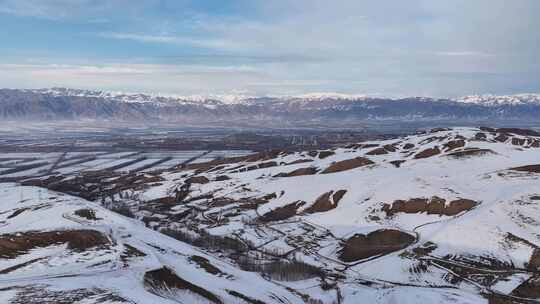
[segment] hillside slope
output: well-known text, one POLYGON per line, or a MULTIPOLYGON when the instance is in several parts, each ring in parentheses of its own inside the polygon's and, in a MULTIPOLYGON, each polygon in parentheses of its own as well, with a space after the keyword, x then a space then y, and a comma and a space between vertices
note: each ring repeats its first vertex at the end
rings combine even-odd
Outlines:
POLYGON ((276 152, 232 162, 225 161, 182 168, 176 173, 166 173, 161 176, 173 183, 141 192, 144 201, 152 200, 155 206, 138 210, 141 215, 153 217, 170 207, 173 213, 182 212, 182 222, 170 221, 167 216, 148 222, 150 226, 173 230, 184 229, 195 226, 215 235, 233 235, 250 242, 253 248, 279 253, 283 257, 294 255, 326 271, 326 279, 338 285, 346 303, 354 303, 351 282, 381 288, 389 286, 424 286, 441 293, 455 289, 487 298, 510 299, 540 297, 535 293, 530 293, 531 286, 537 286, 540 261, 540 215, 539 211, 540 193, 540 133, 522 130, 457 128, 430 132, 387 141, 367 142, 333 150, 296 153, 276 152), (175 193, 177 202, 162 209, 168 193, 175 193))
POLYGON ((0 303, 209 303, 251 303, 247 299, 269 303, 275 302, 278 298, 291 303, 303 303, 301 297, 253 273, 246 272, 190 246, 146 228, 138 221, 123 217, 95 204, 78 198, 33 187, 24 187, 13 184, 0 184, 0 223, 1 227, 0 242, 0 303))
MULTIPOLYGON (((72 179, 57 175, 22 182, 93 198, 106 207, 144 222, 146 228, 136 221, 121 217, 93 203, 64 196, 47 217, 58 220, 35 220, 33 214, 50 210, 38 208, 37 203, 17 202, 20 186, 7 185, 2 215, 6 234, 34 230, 41 231, 94 229, 114 241, 98 243, 110 249, 94 250, 92 255, 81 257, 76 276, 68 282, 82 281, 79 286, 95 286, 84 280, 92 263, 98 269, 115 269, 114 252, 121 254, 126 243, 148 255, 138 263, 130 262, 126 270, 133 278, 129 289, 139 289, 146 298, 149 284, 144 289, 144 277, 167 277, 169 270, 227 303, 354 303, 361 301, 371 303, 538 303, 540 296, 540 133, 517 129, 455 128, 439 129, 389 140, 364 142, 330 150, 297 152, 275 151, 182 166, 172 170, 154 172, 135 182, 96 173, 91 177, 82 177, 75 188, 72 179), (97 210, 99 221, 73 223, 73 213, 84 206, 97 210), (20 211, 27 203, 33 209, 20 211), (197 265, 216 274, 206 274, 197 265), (99 196, 96 188, 107 194, 99 196)), ((30 285, 16 273, 35 273, 30 261, 44 255, 53 256, 52 248, 17 255, 17 262, 3 264, 3 269, 16 266, 17 271, 0 275, 0 282, 20 286, 30 285)), ((111 276, 102 274, 111 284, 99 288, 137 303, 145 303, 145 298, 128 297, 119 281, 114 281, 111 276)), ((48 265, 38 267, 49 281, 66 282, 50 275, 59 270, 48 265)), ((187 301, 184 294, 166 295, 157 291, 159 297, 187 301)), ((87 236, 95 243, 102 238, 87 236)), ((16 291, 2 288, 7 295, 16 291)), ((215 298, 198 299, 211 303, 215 298)))

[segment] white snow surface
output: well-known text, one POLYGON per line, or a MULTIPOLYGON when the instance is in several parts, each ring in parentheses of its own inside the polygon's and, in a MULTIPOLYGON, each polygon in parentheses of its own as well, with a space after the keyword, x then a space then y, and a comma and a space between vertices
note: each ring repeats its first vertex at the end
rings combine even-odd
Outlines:
MULTIPOLYGON (((294 216, 271 226, 286 235, 308 237, 300 231, 304 225, 310 225, 343 240, 353 236, 383 229, 396 229, 416 236, 415 245, 367 262, 351 263, 346 272, 351 279, 358 278, 403 284, 415 284, 444 287, 453 284, 467 293, 477 293, 489 288, 508 295, 529 277, 525 270, 540 241, 540 209, 537 201, 531 198, 540 194, 540 174, 515 171, 510 168, 540 164, 540 138, 508 133, 508 139, 501 139, 498 132, 473 128, 456 128, 388 140, 361 143, 377 147, 359 148, 352 147, 333 149, 334 154, 322 159, 304 152, 283 154, 253 162, 248 160, 243 167, 272 162, 282 165, 237 172, 242 163, 227 164, 215 170, 171 173, 161 175, 170 182, 168 192, 164 182, 159 193, 151 189, 142 194, 154 199, 160 196, 167 196, 187 178, 194 175, 207 177, 211 182, 218 176, 227 175, 231 180, 192 185, 192 197, 212 193, 213 197, 225 197, 239 201, 244 199, 276 194, 268 203, 260 205, 255 212, 246 211, 236 216, 233 211, 227 222, 210 226, 210 233, 221 235, 239 235, 258 246, 285 251, 291 250, 291 242, 276 235, 261 237, 261 228, 251 229, 242 224, 247 218, 254 219, 297 201, 306 202, 294 216), (406 258, 414 248, 430 243, 437 244, 429 256, 433 259, 450 260, 454 268, 465 263, 477 263, 477 271, 502 274, 487 286, 465 279, 459 283, 449 283, 447 279, 450 270, 440 263, 423 273, 413 273, 409 270, 417 266, 419 260, 406 258), (446 200, 446 207, 454 200, 465 199, 478 203, 475 207, 451 216, 426 213, 398 213, 389 217, 383 210, 384 204, 391 204, 396 200, 439 197, 446 200), (304 213, 323 193, 339 190, 348 191, 334 209, 315 213, 304 213), (365 156, 375 164, 329 174, 320 174, 324 169, 337 162, 365 156), (292 177, 277 177, 281 174, 308 167, 318 168, 318 174, 292 177), (440 154, 425 158, 414 158, 419 152, 438 147, 440 154), (369 151, 389 145, 395 147, 395 151, 379 155, 370 155, 369 151), (450 142, 464 140, 464 146, 453 149, 445 146, 450 142), (493 261, 506 265, 513 270, 496 270, 493 261), (458 157, 451 153, 467 153, 467 151, 481 151, 475 154, 458 157), (399 168, 389 162, 397 160, 404 161, 399 168), (306 159, 311 161, 294 164, 289 163, 306 159), (413 149, 404 149, 406 144, 414 145, 413 149)), ((303 259, 323 267, 329 266, 320 259, 339 260, 340 242, 325 239, 319 240, 315 250, 317 257, 305 251, 301 255, 303 259)), ((225 214, 235 206, 207 208, 206 214, 225 214)), ((192 206, 206 206, 204 199, 191 202, 192 206)), ((465 298, 457 301, 468 302, 465 298)))
POLYGON ((209 301, 187 290, 177 290, 167 297, 153 293, 144 286, 143 277, 146 272, 164 267, 171 269, 181 278, 214 294, 224 303, 245 303, 226 290, 232 290, 265 303, 307 303, 302 294, 326 304, 337 303, 338 291, 342 303, 488 303, 486 295, 514 297, 514 293, 523 283, 537 275, 537 270, 530 270, 533 256, 540 253, 540 173, 514 170, 520 166, 540 165, 540 137, 520 135, 520 131, 502 133, 495 130, 471 128, 453 128, 379 141, 372 141, 325 151, 268 154, 233 162, 199 163, 159 174, 163 180, 157 185, 139 189, 140 202, 133 202, 139 215, 152 217, 150 227, 187 230, 194 226, 212 235, 234 237, 268 252, 289 253, 303 261, 325 271, 330 288, 323 289, 322 279, 316 278, 287 282, 266 278, 255 272, 243 271, 224 255, 191 246, 149 229, 137 220, 123 217, 93 202, 43 189, 12 184, 0 184, 0 228, 3 235, 13 235, 25 232, 91 229, 103 233, 112 242, 109 248, 76 253, 63 244, 34 249, 15 258, 0 260, 0 299, 16 299, 18 288, 39 285, 48 290, 100 289, 136 303, 205 303, 209 301), (415 241, 399 249, 350 262, 342 259, 341 252, 346 241, 355 236, 390 229, 411 235, 415 241), (475 206, 450 215, 424 211, 387 213, 384 208, 400 200, 443 198, 447 208, 456 200, 471 200, 475 206), (184 200, 166 208, 150 209, 148 202, 172 197, 191 177, 207 177, 208 183, 189 183, 189 193, 184 200), (327 210, 307 212, 325 192, 346 190, 344 197, 327 210), (372 164, 323 175, 324 170, 337 163, 360 157, 369 159, 372 164), (293 214, 282 219, 265 221, 263 217, 295 202, 305 202, 293 214), (202 256, 226 275, 215 275, 207 272, 188 259, 195 255, 202 256), (144 257, 131 258, 126 265, 121 257, 128 245, 146 253, 144 257), (77 217, 73 212, 83 208, 96 210, 97 221, 77 217), (318 169, 316 174, 288 177, 282 174, 309 167, 318 169), (418 157, 428 149, 437 149, 440 153, 424 158, 418 157), (190 211, 180 219, 171 218, 186 211, 190 211), (22 208, 26 209, 16 216, 10 216, 22 208), (385 153, 370 153, 382 148, 385 153), (2 272, 19 265, 14 271, 2 272), (255 201, 255 207, 246 205, 255 201))

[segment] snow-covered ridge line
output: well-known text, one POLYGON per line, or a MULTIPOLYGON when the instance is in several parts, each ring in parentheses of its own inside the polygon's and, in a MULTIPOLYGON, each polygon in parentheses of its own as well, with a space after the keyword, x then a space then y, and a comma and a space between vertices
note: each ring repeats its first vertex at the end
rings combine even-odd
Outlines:
MULTIPOLYGON (((267 95, 259 96, 244 94, 207 94, 185 95, 166 94, 156 93, 140 93, 113 91, 87 90, 64 88, 47 88, 45 89, 33 89, 25 91, 56 96, 94 97, 121 101, 131 103, 184 103, 217 104, 233 105, 236 104, 249 104, 254 100, 267 98, 276 100, 287 101, 320 101, 329 100, 352 101, 363 101, 376 99, 380 99, 397 101, 409 98, 399 98, 387 97, 379 95, 359 94, 347 94, 332 92, 322 92, 294 95, 267 95)), ((452 101, 464 104, 491 106, 516 105, 540 105, 540 94, 532 93, 522 93, 524 94, 504 95, 495 95, 491 94, 477 95, 471 95, 453 99, 447 99, 424 97, 409 97, 420 101, 431 102, 444 102, 452 101)))
MULTIPOLYGON (((119 100, 126 102, 135 102, 139 103, 148 102, 179 102, 183 103, 188 102, 206 103, 239 104, 247 104, 256 99, 264 99, 266 98, 285 101, 289 100, 314 101, 334 100, 353 101, 381 98, 388 100, 399 100, 399 99, 376 95, 362 94, 347 94, 332 92, 321 92, 293 95, 265 95, 231 94, 200 94, 186 95, 153 93, 144 93, 113 91, 89 90, 54 87, 56 88, 30 89, 24 91, 42 94, 47 94, 58 97, 63 96, 90 97, 119 100)), ((427 98, 419 98, 427 101, 435 99, 427 98)))
POLYGON ((475 104, 492 106, 505 105, 514 105, 533 104, 537 105, 540 104, 540 94, 528 93, 522 93, 524 94, 506 95, 495 95, 491 94, 479 95, 474 95, 466 96, 456 99, 457 102, 465 103, 470 104, 475 104))
POLYGON ((41 89, 27 90, 27 91, 36 93, 47 94, 58 97, 62 96, 91 97, 108 99, 113 100, 119 100, 125 102, 139 103, 154 102, 160 103, 167 102, 175 102, 184 103, 188 102, 205 103, 211 102, 213 103, 234 104, 241 103, 246 100, 251 98, 255 98, 254 96, 242 95, 209 94, 205 95, 181 95, 154 93, 150 94, 146 93, 139 93, 114 91, 85 90, 64 88, 50 88, 46 89, 41 89))
MULTIPOLYGON (((146 102, 191 102, 204 103, 243 104, 250 103, 250 100, 267 98, 281 100, 323 101, 327 99, 340 100, 348 100, 352 101, 376 98, 374 95, 360 94, 347 94, 332 92, 322 92, 294 95, 262 95, 258 96, 245 94, 200 94, 186 95, 153 93, 143 93, 112 91, 88 90, 65 88, 55 88, 31 89, 25 91, 56 96, 64 96, 91 97, 120 100, 126 102, 135 102, 139 103, 146 102)), ((386 99, 391 99, 393 98, 382 97, 386 99)))

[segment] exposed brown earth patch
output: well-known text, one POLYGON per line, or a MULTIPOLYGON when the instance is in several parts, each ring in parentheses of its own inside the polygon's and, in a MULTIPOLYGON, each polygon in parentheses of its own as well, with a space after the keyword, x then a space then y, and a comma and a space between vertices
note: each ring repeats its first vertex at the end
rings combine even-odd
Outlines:
POLYGON ((339 203, 339 202, 347 192, 347 190, 339 190, 333 194, 332 198, 335 204, 339 203))
POLYGON ((460 148, 465 146, 465 140, 462 139, 458 140, 454 140, 450 141, 443 145, 446 151, 450 151, 455 149, 460 148))
POLYGON ((147 202, 146 205, 151 206, 170 206, 175 205, 178 201, 175 197, 169 196, 171 197, 164 197, 155 199, 147 202))
POLYGON ((247 157, 246 160, 248 162, 252 162, 263 161, 273 159, 278 157, 279 156, 285 156, 291 153, 287 152, 289 151, 279 150, 270 150, 272 151, 267 151, 258 153, 247 157))
POLYGON ((318 169, 314 167, 310 167, 306 168, 303 168, 297 169, 287 174, 288 177, 300 176, 309 175, 313 175, 317 173, 318 171, 318 169))
POLYGON ((511 168, 510 170, 518 171, 523 172, 536 173, 540 173, 540 164, 535 164, 537 165, 530 165, 518 167, 511 168))
POLYGON ((313 162, 313 160, 311 159, 300 159, 287 163, 287 165, 291 165, 303 163, 309 162, 313 162))
POLYGON ((160 296, 167 297, 164 295, 170 295, 170 290, 188 290, 208 300, 213 303, 223 303, 218 297, 209 291, 203 288, 189 282, 181 278, 169 268, 164 267, 156 270, 146 272, 144 276, 144 283, 146 288, 150 291, 160 296))
POLYGON ((313 213, 324 212, 329 211, 336 208, 339 202, 347 191, 345 190, 340 190, 336 192, 330 191, 325 193, 318 197, 315 202, 311 206, 304 210, 304 212, 309 213, 313 213))
POLYGON ((246 156, 232 157, 220 159, 202 163, 191 164, 178 166, 174 171, 195 170, 195 173, 198 174, 204 172, 215 171, 224 168, 223 165, 233 164, 245 162, 251 162, 262 161, 275 158, 281 155, 287 155, 288 152, 280 150, 271 150, 273 151, 268 151, 254 154, 246 156))
POLYGON ((109 239, 100 232, 92 230, 68 230, 66 231, 32 232, 0 235, 0 257, 10 259, 27 253, 34 248, 39 248, 48 247, 53 245, 66 244, 68 249, 78 252, 82 252, 91 248, 110 245, 109 239))
POLYGON ((138 249, 128 244, 124 244, 125 249, 122 254, 122 256, 124 256, 128 258, 131 257, 143 257, 147 255, 138 249))
POLYGON ((420 142, 421 145, 427 144, 436 141, 442 141, 446 139, 448 137, 444 136, 434 136, 425 139, 420 142))
POLYGON ((292 203, 275 209, 259 217, 260 220, 264 222, 277 221, 285 220, 296 215, 297 214, 297 210, 304 205, 305 205, 305 202, 301 201, 297 201, 297 202, 292 203))
POLYGON ((189 260, 195 263, 201 268, 205 270, 207 272, 214 275, 226 275, 220 269, 211 264, 209 260, 203 257, 195 255, 194 255, 189 258, 189 260))
POLYGON ((277 194, 275 193, 272 193, 268 194, 262 197, 262 199, 267 200, 267 201, 273 199, 277 198, 277 194))
POLYGON ((374 231, 366 235, 362 234, 357 234, 343 242, 341 250, 339 252, 339 259, 345 262, 353 262, 403 249, 412 244, 415 240, 414 236, 398 230, 386 229, 374 231))
POLYGON ((480 156, 488 154, 496 154, 495 152, 489 149, 467 149, 469 150, 458 151, 450 153, 447 154, 447 156, 455 158, 464 158, 469 157, 480 156))
POLYGON ((440 149, 437 146, 433 148, 429 148, 418 153, 414 156, 415 159, 419 159, 428 158, 437 155, 441 153, 440 149))
POLYGON ((409 150, 415 147, 415 145, 411 143, 408 143, 404 145, 403 148, 405 150, 409 150))
POLYGON ((276 177, 292 177, 296 176, 313 175, 317 173, 318 171, 318 169, 314 167, 309 167, 305 168, 300 168, 292 171, 288 173, 281 173, 275 176, 276 177))
POLYGON ((392 216, 398 213, 408 213, 406 214, 422 213, 442 215, 451 216, 456 215, 464 211, 468 211, 475 207, 478 203, 472 200, 464 199, 460 199, 454 200, 447 204, 445 199, 444 199, 435 196, 430 199, 424 198, 413 198, 409 200, 397 200, 391 204, 384 204, 382 209, 386 214, 388 216, 392 216))
POLYGON ((214 207, 222 207, 230 205, 237 203, 237 201, 233 199, 225 197, 219 197, 212 199, 208 204, 209 206, 214 207))
POLYGON ((381 155, 388 154, 388 151, 383 147, 379 147, 381 148, 377 148, 366 153, 366 155, 381 155))
POLYGON ((274 161, 269 161, 271 162, 266 162, 255 165, 247 166, 239 166, 237 170, 232 170, 235 169, 237 168, 230 169, 233 171, 230 172, 235 173, 250 171, 260 169, 268 168, 278 166, 278 163, 274 161))
POLYGON ((532 277, 526 281, 524 282, 515 289, 512 291, 511 295, 518 297, 530 299, 540 299, 540 278, 538 275, 532 277))
POLYGON ((272 199, 278 198, 277 197, 276 193, 272 193, 262 197, 256 198, 252 198, 246 199, 240 202, 239 208, 241 209, 248 210, 254 210, 258 208, 259 206, 267 203, 272 199))
POLYGON ((207 171, 208 172, 213 172, 225 169, 228 166, 224 165, 221 165, 217 166, 207 171))
POLYGON ((206 184, 210 182, 210 181, 207 177, 203 176, 194 176, 185 180, 185 183, 196 184, 206 184))
POLYGON ((397 148, 396 148, 399 143, 392 143, 394 144, 389 144, 384 146, 385 149, 389 152, 396 152, 397 150, 397 148))
POLYGON ((225 175, 219 175, 221 176, 217 176, 215 179, 215 181, 223 181, 230 180, 231 178, 225 175))
POLYGON ((323 174, 334 173, 353 169, 373 164, 375 163, 367 158, 361 157, 357 157, 357 158, 340 161, 336 162, 332 164, 321 173, 323 174))
POLYGON ((368 155, 382 155, 387 154, 390 152, 396 152, 397 150, 395 146, 397 144, 387 144, 389 145, 384 145, 384 146, 370 151, 365 154, 368 155))
POLYGON ((126 267, 129 265, 128 263, 130 259, 140 257, 144 257, 147 255, 136 248, 130 245, 126 244, 124 244, 124 249, 120 256, 120 260, 123 262, 126 267))
POLYGON ((318 155, 319 159, 324 159, 335 154, 335 152, 333 151, 320 151, 318 155))
POLYGON ((536 247, 535 248, 531 256, 527 265, 527 268, 534 271, 540 270, 540 248, 536 247))

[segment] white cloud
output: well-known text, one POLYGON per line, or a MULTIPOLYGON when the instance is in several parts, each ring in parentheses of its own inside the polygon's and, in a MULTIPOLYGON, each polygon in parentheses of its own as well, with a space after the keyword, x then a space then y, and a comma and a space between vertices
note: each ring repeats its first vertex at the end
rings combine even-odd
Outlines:
POLYGON ((26 17, 32 17, 56 20, 62 20, 66 19, 75 20, 82 20, 93 23, 99 23, 108 22, 109 18, 114 18, 124 14, 139 11, 147 5, 153 4, 151 0, 139 0, 135 1, 125 0, 116 0, 112 1, 106 0, 0 0, 0 13, 26 17))
POLYGON ((90 6, 89 5, 93 1, 87 0, 0 0, 0 12, 13 15, 37 17, 55 19, 68 17, 72 12, 78 8, 90 6))
POLYGON ((99 36, 105 38, 124 40, 129 40, 148 43, 173 44, 178 45, 185 45, 194 47, 223 50, 237 50, 243 47, 242 45, 225 39, 211 39, 213 38, 198 39, 190 37, 186 37, 167 35, 153 35, 145 34, 123 33, 100 33, 99 36))
POLYGON ((435 52, 436 55, 443 56, 468 57, 492 57, 497 56, 494 54, 476 51, 442 51, 440 52, 435 52))
MULTIPOLYGON (((74 83, 98 88, 102 85, 137 90, 138 86, 175 93, 230 90, 234 89, 281 94, 317 91, 338 91, 346 93, 381 92, 388 95, 423 95, 450 96, 500 90, 504 93, 513 93, 522 90, 540 90, 535 80, 540 77, 540 66, 537 62, 540 20, 535 15, 540 9, 540 0, 466 0, 444 1, 422 0, 398 1, 343 0, 338 2, 322 0, 275 0, 250 2, 250 10, 228 15, 178 11, 174 15, 149 17, 140 9, 134 19, 123 20, 110 27, 101 27, 93 34, 106 38, 107 47, 123 49, 124 62, 139 62, 136 56, 160 57, 141 62, 159 62, 163 64, 154 66, 87 63, 88 67, 34 67, 34 72, 48 77, 24 78, 41 83, 74 83), (125 48, 126 40, 155 45, 136 46, 132 49, 125 48), (201 65, 177 65, 182 63, 197 62, 201 65), (190 54, 201 57, 193 59, 190 54)), ((153 1, 57 0, 0 0, 0 11, 39 16, 99 16, 117 18, 134 5, 152 5, 153 1), (109 2, 125 10, 111 9, 106 14, 96 14, 97 10, 105 11, 109 2)), ((2 80, 15 83, 1 70, 2 80)), ((104 58, 103 62, 116 62, 115 58, 104 58)))
POLYGON ((229 93, 256 79, 265 80, 264 75, 252 67, 248 66, 220 66, 186 65, 129 64, 115 64, 94 66, 90 65, 36 64, 0 64, 0 81, 5 87, 22 88, 35 88, 59 86, 93 89, 125 90, 153 92, 160 91, 166 93, 195 94, 203 92, 208 93, 229 93))

